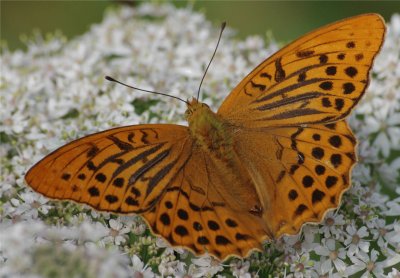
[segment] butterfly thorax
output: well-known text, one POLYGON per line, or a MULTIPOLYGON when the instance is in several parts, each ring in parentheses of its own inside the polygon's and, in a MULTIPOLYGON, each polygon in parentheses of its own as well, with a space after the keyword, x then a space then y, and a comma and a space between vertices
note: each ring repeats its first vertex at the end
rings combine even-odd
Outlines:
POLYGON ((212 111, 208 105, 200 102, 196 99, 194 99, 188 104, 188 108, 185 115, 189 125, 190 133, 196 144, 206 152, 208 153, 212 153, 217 156, 217 157, 228 161, 232 156, 233 149, 232 148, 232 139, 228 131, 227 124, 222 118, 212 111))

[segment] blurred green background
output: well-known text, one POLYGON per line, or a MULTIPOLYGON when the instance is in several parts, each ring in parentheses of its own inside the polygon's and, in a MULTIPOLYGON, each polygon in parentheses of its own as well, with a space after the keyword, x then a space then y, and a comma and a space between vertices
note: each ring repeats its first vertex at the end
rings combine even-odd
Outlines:
MULTIPOLYGON (((279 41, 288 41, 292 40, 308 31, 327 23, 353 15, 370 12, 379 13, 388 21, 392 14, 400 11, 400 1, 171 1, 174 5, 182 7, 189 4, 193 5, 195 10, 204 12, 207 18, 218 26, 222 21, 227 21, 228 25, 238 31, 238 36, 242 38, 253 34, 265 35, 266 31, 271 30, 275 38, 279 41)), ((25 47, 20 38, 22 34, 32 34, 33 29, 39 30, 45 33, 61 30, 63 34, 70 38, 84 33, 92 23, 100 22, 107 7, 120 5, 122 1, 93 0, 89 1, 31 1, 1 0, 1 24, 0 37, 2 41, 6 41, 9 48, 13 50, 25 47)), ((133 5, 139 5, 141 1, 135 1, 133 5)))

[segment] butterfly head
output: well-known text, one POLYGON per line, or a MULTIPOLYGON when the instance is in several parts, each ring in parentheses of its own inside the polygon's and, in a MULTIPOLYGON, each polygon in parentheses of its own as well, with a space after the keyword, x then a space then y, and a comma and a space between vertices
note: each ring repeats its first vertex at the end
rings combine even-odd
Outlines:
POLYGON ((207 104, 200 102, 196 98, 192 98, 192 99, 187 101, 187 109, 185 113, 185 117, 186 119, 189 123, 195 118, 199 117, 200 115, 204 115, 210 113, 208 112, 212 112, 210 108, 207 104))
POLYGON ((208 134, 221 125, 220 120, 216 113, 213 112, 207 104, 200 102, 195 98, 191 99, 193 100, 188 100, 187 105, 187 109, 185 113, 185 117, 189 124, 189 128, 194 136, 196 137, 200 134, 204 134, 204 135, 208 134))

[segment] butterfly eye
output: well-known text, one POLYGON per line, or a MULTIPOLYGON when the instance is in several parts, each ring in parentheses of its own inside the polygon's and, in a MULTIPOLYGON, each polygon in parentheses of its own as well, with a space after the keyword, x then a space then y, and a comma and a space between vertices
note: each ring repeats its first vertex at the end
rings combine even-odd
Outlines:
POLYGON ((205 107, 210 108, 209 105, 205 104, 207 103, 202 103, 202 106, 205 107))

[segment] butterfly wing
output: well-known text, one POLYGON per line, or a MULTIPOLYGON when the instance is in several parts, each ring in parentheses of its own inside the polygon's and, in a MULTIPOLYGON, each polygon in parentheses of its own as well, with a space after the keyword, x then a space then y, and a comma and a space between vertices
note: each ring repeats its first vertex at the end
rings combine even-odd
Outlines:
POLYGON ((25 178, 28 185, 38 192, 50 198, 57 199, 67 199, 87 204, 98 210, 109 211, 121 213, 138 213, 146 211, 153 207, 155 202, 164 191, 171 180, 177 175, 185 160, 190 154, 192 141, 189 139, 187 127, 175 125, 138 125, 117 128, 90 135, 72 142, 58 149, 40 161, 29 170, 25 178))
POLYGON ((302 37, 279 51, 263 62, 246 77, 230 94, 219 109, 218 114, 234 126, 233 138, 236 152, 252 178, 263 208, 263 218, 273 237, 278 237, 283 234, 296 234, 305 222, 319 222, 327 210, 338 206, 341 196, 350 185, 350 171, 356 160, 355 149, 356 141, 351 131, 343 120, 360 99, 364 93, 369 81, 369 73, 374 59, 382 44, 385 31, 385 26, 381 16, 374 14, 366 14, 343 20, 321 28, 302 37))
POLYGON ((265 233, 262 230, 260 220, 252 216, 244 217, 227 206, 222 195, 215 190, 215 183, 224 183, 224 177, 213 170, 212 161, 198 148, 194 145, 186 127, 175 125, 141 125, 117 128, 87 136, 72 142, 58 149, 34 165, 26 175, 26 181, 34 190, 50 198, 63 200, 67 199, 87 204, 98 210, 120 213, 141 213, 148 222, 154 233, 163 236, 174 246, 180 246, 191 249, 198 254, 208 252, 221 259, 233 254, 244 256, 252 249, 261 247, 260 242, 265 233))
POLYGON ((296 234, 305 222, 320 222, 327 210, 339 206, 342 194, 350 187, 350 172, 356 160, 355 149, 356 141, 350 129, 345 121, 340 122, 325 125, 319 124, 311 125, 306 128, 300 127, 283 127, 270 130, 266 133, 255 130, 248 130, 236 133, 234 139, 237 152, 243 163, 247 168, 253 180, 259 194, 264 210, 263 218, 273 236, 277 238, 283 234, 296 234))
POLYGON ((253 249, 262 249, 261 243, 265 235, 261 219, 243 211, 236 211, 230 207, 224 195, 216 190, 227 181, 223 173, 215 170, 217 166, 200 148, 194 148, 178 175, 174 178, 164 194, 153 209, 142 214, 152 227, 153 232, 164 237, 174 246, 181 246, 192 250, 199 255, 207 252, 220 259, 233 255, 244 257, 253 249))
POLYGON ((351 110, 363 95, 368 84, 369 74, 373 60, 382 45, 385 29, 384 21, 378 14, 365 14, 336 22, 318 29, 300 38, 283 48, 259 65, 244 79, 237 86, 225 100, 217 112, 229 121, 252 128, 313 123, 323 123, 337 121, 344 118, 351 110))

